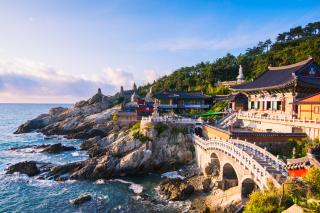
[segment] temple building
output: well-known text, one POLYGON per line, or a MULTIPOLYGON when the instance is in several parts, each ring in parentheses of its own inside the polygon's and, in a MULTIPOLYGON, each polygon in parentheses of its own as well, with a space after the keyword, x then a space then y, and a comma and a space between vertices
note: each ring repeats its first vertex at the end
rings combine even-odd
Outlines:
POLYGON ((153 97, 159 113, 173 112, 178 113, 186 113, 191 111, 192 110, 201 111, 208 110, 211 106, 212 104, 211 97, 203 94, 204 93, 200 91, 196 92, 171 92, 167 90, 163 90, 153 95, 153 97))
POLYGON ((298 105, 298 118, 301 120, 315 120, 320 121, 320 93, 318 93, 313 95, 312 95, 302 99, 296 101, 295 104, 298 105))
POLYGON ((308 59, 291 65, 275 67, 269 66, 268 69, 259 76, 253 81, 247 83, 231 86, 231 90, 245 94, 248 98, 248 108, 253 111, 279 113, 279 115, 292 116, 297 116, 298 109, 296 101, 320 91, 320 67, 310 56, 308 59))

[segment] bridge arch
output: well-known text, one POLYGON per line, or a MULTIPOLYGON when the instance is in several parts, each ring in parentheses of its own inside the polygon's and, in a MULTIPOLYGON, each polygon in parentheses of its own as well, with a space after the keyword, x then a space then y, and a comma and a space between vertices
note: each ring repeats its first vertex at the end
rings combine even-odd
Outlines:
POLYGON ((261 186, 249 176, 245 176, 241 181, 241 186, 240 184, 241 190, 241 199, 245 199, 250 197, 249 196, 252 192, 256 191, 260 191, 261 190, 261 186))
POLYGON ((233 187, 238 186, 239 182, 239 177, 240 177, 237 173, 235 168, 230 164, 232 163, 226 162, 222 167, 221 171, 222 181, 222 189, 225 190, 226 190, 233 187))

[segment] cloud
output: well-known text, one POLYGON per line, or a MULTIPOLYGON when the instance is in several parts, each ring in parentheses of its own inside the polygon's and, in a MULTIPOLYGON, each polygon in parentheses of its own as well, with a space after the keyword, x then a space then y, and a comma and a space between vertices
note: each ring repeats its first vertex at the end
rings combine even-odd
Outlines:
POLYGON ((148 70, 144 70, 144 82, 142 83, 151 83, 159 77, 159 76, 155 70, 149 69, 148 70))
POLYGON ((45 64, 27 60, 17 59, 8 61, 0 60, 0 102, 19 102, 20 99, 24 102, 72 102, 92 96, 96 92, 98 88, 101 88, 104 94, 111 94, 115 92, 119 89, 120 85, 124 85, 125 87, 132 86, 133 80, 133 74, 119 69, 115 69, 107 68, 102 71, 101 75, 81 76, 66 75, 64 71, 49 66, 45 64))

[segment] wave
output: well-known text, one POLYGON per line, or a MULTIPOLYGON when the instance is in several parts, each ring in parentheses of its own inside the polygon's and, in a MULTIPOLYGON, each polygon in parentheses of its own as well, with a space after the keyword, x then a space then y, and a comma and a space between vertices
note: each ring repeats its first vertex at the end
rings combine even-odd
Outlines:
POLYGON ((171 172, 167 172, 162 174, 161 177, 162 178, 177 179, 175 178, 183 179, 181 180, 185 179, 185 177, 180 175, 179 175, 177 171, 173 171, 171 172))
POLYGON ((143 186, 135 183, 133 182, 128 181, 120 179, 114 179, 106 181, 102 179, 100 179, 96 181, 96 184, 100 184, 99 185, 108 183, 109 182, 118 182, 129 185, 129 189, 133 191, 136 194, 141 194, 143 191, 143 186))

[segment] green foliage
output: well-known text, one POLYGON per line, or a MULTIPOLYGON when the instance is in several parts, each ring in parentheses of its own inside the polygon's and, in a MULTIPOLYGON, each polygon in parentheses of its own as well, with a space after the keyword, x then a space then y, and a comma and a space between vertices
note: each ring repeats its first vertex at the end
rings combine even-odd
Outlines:
POLYGON ((307 174, 303 178, 303 180, 307 183, 308 187, 308 193, 309 197, 314 198, 320 198, 320 170, 313 167, 309 169, 307 174))
POLYGON ((244 212, 245 213, 269 213, 280 212, 278 211, 280 199, 280 192, 277 190, 269 190, 267 191, 257 191, 250 194, 249 199, 250 199, 246 205, 244 212))
POLYGON ((112 116, 112 120, 114 123, 118 122, 119 117, 118 113, 114 113, 112 116))
POLYGON ((215 112, 221 112, 228 106, 228 102, 226 101, 221 101, 216 103, 215 103, 210 110, 210 111, 215 112))
POLYGON ((137 132, 139 132, 140 128, 140 122, 135 123, 132 127, 131 126, 130 132, 133 134, 137 132))
POLYGON ((142 134, 138 131, 138 132, 133 133, 133 137, 136 139, 142 141, 140 142, 145 142, 150 141, 152 140, 148 137, 142 134))
POLYGON ((154 125, 154 128, 157 132, 158 137, 161 133, 168 129, 168 126, 166 124, 162 123, 157 123, 159 124, 154 125))
POLYGON ((178 135, 180 133, 187 134, 187 129, 181 126, 173 126, 170 130, 171 135, 178 135))
POLYGON ((305 157, 307 154, 311 144, 308 138, 304 138, 306 139, 297 140, 289 139, 290 144, 291 142, 292 151, 292 155, 288 157, 295 158, 305 157))
POLYGON ((309 212, 319 212, 320 208, 320 200, 316 200, 320 198, 320 170, 313 167, 309 169, 309 170, 306 176, 301 179, 287 179, 284 183, 284 188, 277 188, 268 186, 268 190, 261 191, 257 191, 250 194, 249 199, 246 205, 244 212, 251 213, 260 212, 264 213, 273 212, 281 212, 285 209, 289 208, 291 205, 296 204, 302 207, 309 212))
POLYGON ((195 156, 195 146, 193 144, 189 146, 189 150, 190 150, 193 156, 195 156))

